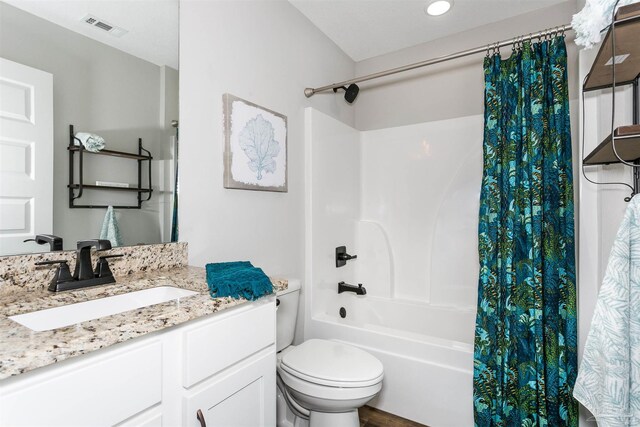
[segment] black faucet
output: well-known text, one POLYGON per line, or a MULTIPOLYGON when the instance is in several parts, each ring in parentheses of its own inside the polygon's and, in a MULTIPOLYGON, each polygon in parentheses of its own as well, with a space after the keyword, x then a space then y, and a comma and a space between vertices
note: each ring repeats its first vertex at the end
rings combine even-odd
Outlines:
POLYGON ((34 241, 39 245, 49 244, 50 248, 50 251, 63 251, 63 238, 54 235, 44 234, 40 234, 35 236, 35 238, 31 239, 27 239, 22 242, 34 241))
POLYGON ((55 292, 76 289, 99 285, 103 284, 114 283, 115 279, 108 265, 108 258, 120 257, 123 255, 110 255, 100 256, 94 270, 91 264, 91 248, 94 247, 99 251, 111 249, 111 244, 109 240, 96 239, 77 242, 77 256, 74 273, 72 276, 66 260, 56 260, 39 262, 35 265, 59 265, 55 275, 49 287, 49 291, 55 292))
POLYGON ((95 277, 91 262, 91 248, 95 246, 97 251, 107 250, 112 248, 110 240, 95 239, 93 240, 77 241, 77 256, 74 275, 73 276, 75 280, 87 280, 95 277))
POLYGON ((346 283, 342 281, 338 283, 338 292, 339 294, 345 292, 353 292, 357 295, 366 295, 366 289, 361 285, 363 284, 358 284, 358 286, 351 285, 346 283))

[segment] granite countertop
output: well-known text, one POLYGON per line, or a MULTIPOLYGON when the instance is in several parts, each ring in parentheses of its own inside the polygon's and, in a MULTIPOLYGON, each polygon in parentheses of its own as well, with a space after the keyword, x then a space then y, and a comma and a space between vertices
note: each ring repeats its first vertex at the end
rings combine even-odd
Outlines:
MULTIPOLYGON (((32 290, 0 294, 0 380, 106 347, 221 311, 248 302, 244 299, 222 298, 211 298, 208 291, 204 269, 195 267, 181 267, 168 270, 136 273, 116 278, 118 283, 54 294, 46 290, 32 290), (9 319, 9 316, 131 292, 158 286, 171 286, 200 292, 199 294, 171 301, 48 331, 36 332, 9 319)), ((274 292, 287 288, 287 280, 273 280, 274 292)))

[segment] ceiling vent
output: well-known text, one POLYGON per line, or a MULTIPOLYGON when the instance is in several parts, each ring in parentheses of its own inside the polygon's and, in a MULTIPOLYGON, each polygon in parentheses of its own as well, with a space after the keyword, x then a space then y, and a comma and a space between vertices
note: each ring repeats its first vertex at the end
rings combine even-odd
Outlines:
POLYGON ((82 20, 83 22, 108 33, 116 37, 121 37, 129 31, 113 25, 90 14, 87 14, 82 20))

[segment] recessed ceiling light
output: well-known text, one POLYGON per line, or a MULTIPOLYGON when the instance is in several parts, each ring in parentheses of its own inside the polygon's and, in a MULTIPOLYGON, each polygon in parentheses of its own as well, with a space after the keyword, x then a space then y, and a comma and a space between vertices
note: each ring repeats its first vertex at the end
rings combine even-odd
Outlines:
POLYGON ((449 11, 453 5, 453 0, 432 0, 426 6, 425 10, 427 14, 433 16, 437 16, 442 15, 449 11))

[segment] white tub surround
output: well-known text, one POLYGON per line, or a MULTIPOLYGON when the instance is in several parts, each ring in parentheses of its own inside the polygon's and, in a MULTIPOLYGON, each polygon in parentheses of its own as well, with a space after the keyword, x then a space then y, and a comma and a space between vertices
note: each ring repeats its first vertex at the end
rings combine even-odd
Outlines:
POLYGON ((335 339, 359 346, 383 362, 385 375, 382 391, 370 404, 378 408, 427 425, 460 426, 473 424, 472 405, 460 402, 472 402, 473 343, 478 270, 477 247, 477 217, 482 167, 482 116, 474 116, 364 132, 360 132, 328 116, 309 108, 306 112, 307 179, 306 184, 306 235, 305 338, 335 339), (359 258, 338 269, 335 265, 335 247, 344 245, 359 258), (352 284, 362 283, 368 292, 363 296, 336 292, 340 280, 352 284), (342 307, 346 310, 346 318, 339 316, 342 307))

